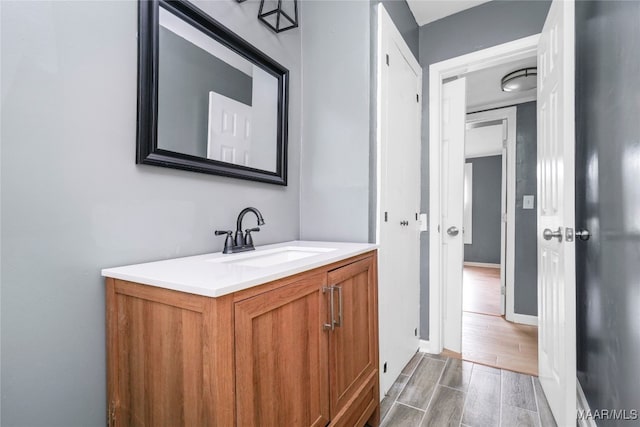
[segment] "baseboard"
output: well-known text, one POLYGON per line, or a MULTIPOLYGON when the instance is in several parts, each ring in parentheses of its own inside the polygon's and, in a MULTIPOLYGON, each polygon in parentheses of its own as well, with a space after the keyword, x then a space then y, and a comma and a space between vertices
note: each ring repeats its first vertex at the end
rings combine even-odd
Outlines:
POLYGON ((501 264, 475 262, 468 262, 464 261, 464 266, 476 267, 493 268, 501 268, 501 264))
MULTIPOLYGON (((577 410, 583 414, 591 412, 588 402, 579 381, 576 377, 576 382, 577 410)), ((577 419, 577 427, 598 427, 594 419, 583 419, 577 419)))
POLYGON ((431 349, 430 341, 428 340, 422 340, 422 338, 419 342, 419 351, 422 352, 433 354, 434 354, 431 349))
POLYGON ((512 320, 515 324, 516 323, 534 326, 538 326, 538 320, 537 316, 527 315, 515 313, 514 312, 512 320))

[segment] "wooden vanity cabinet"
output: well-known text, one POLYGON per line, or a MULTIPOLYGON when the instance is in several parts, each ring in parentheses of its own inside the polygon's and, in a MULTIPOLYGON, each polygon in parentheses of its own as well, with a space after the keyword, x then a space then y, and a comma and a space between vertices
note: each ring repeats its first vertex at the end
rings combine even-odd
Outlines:
POLYGON ((107 278, 107 297, 109 426, 358 426, 379 424, 378 344, 376 251, 372 251, 355 257, 218 298, 205 297, 107 278))

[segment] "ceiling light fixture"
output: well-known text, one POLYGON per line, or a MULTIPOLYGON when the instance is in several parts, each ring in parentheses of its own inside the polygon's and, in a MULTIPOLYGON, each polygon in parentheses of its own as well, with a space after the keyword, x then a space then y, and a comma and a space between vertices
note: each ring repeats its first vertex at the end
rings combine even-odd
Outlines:
POLYGON ((535 88, 537 84, 537 67, 531 67, 514 71, 504 76, 501 81, 501 87, 503 92, 523 92, 535 88))

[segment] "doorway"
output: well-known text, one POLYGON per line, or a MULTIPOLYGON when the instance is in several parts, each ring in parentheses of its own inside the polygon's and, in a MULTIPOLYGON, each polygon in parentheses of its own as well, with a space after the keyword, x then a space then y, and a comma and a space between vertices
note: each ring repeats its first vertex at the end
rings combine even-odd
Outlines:
POLYGON ((462 293, 462 271, 449 256, 448 247, 456 249, 463 243, 457 228, 446 215, 453 210, 444 203, 449 200, 462 204, 462 184, 457 192, 449 192, 451 166, 459 163, 450 161, 448 146, 461 144, 449 144, 448 137, 464 124, 464 114, 454 117, 451 105, 458 103, 459 96, 452 93, 451 83, 465 80, 457 76, 513 60, 534 56, 539 60, 536 115, 537 119, 537 188, 540 199, 536 206, 537 284, 539 295, 535 298, 539 322, 538 365, 540 382, 559 424, 568 425, 575 421, 576 383, 575 300, 575 198, 575 145, 574 114, 575 110, 574 5, 572 1, 553 0, 541 34, 489 48, 431 65, 429 71, 429 128, 430 228, 432 232, 429 244, 429 347, 432 352, 441 352, 447 339, 461 349, 461 338, 450 337, 450 315, 454 323, 457 310, 450 310, 451 299, 446 294, 462 293), (461 126, 450 126, 457 121, 461 126))
POLYGON ((461 358, 475 362, 537 376, 537 329, 535 317, 524 313, 536 314, 536 252, 535 227, 536 173, 535 90, 511 95, 487 92, 479 93, 477 87, 498 86, 502 75, 522 67, 536 67, 536 58, 533 57, 466 74, 468 108, 465 137, 464 222, 463 231, 464 249, 461 336, 461 358), (517 105, 484 109, 489 98, 505 103, 517 102, 517 105), (524 308, 522 302, 532 297, 534 303, 524 308), (524 263, 534 268, 523 268, 524 263))
MULTIPOLYGON (((503 108, 490 102, 479 104, 472 99, 467 104, 466 97, 478 98, 473 82, 475 77, 488 73, 493 69, 507 69, 520 66, 531 60, 535 66, 538 35, 523 39, 432 65, 430 71, 430 91, 437 94, 431 100, 441 99, 440 104, 431 105, 430 112, 444 108, 437 119, 441 126, 434 126, 434 115, 430 114, 431 141, 442 141, 442 146, 430 143, 430 159, 442 158, 443 168, 430 162, 430 187, 440 190, 430 192, 430 229, 443 228, 437 239, 430 239, 430 326, 431 349, 446 348, 461 355, 463 350, 463 330, 496 329, 496 324, 487 323, 470 325, 469 318, 491 315, 496 320, 534 324, 537 307, 535 292, 536 271, 533 272, 533 312, 529 313, 513 309, 522 303, 515 300, 514 248, 515 226, 516 107, 503 108), (462 214, 458 220, 456 212, 463 210, 463 200, 456 198, 458 183, 449 179, 448 175, 457 176, 458 159, 470 175, 485 176, 480 183, 486 187, 487 173, 493 177, 492 194, 481 196, 473 211, 480 211, 487 206, 491 208, 492 224, 471 224, 469 213, 463 227, 464 245, 453 224, 462 223, 462 214), (486 137, 494 135, 495 145, 471 153, 463 153, 453 148, 456 144, 446 141, 466 127, 469 132, 486 137), (467 307, 463 310, 462 284, 464 276, 480 285, 475 289, 481 293, 473 302, 472 296, 465 298, 467 307), (463 274, 463 265, 455 260, 463 258, 461 253, 467 253, 467 274, 463 274), (483 241, 483 234, 489 236, 494 246, 489 249, 483 241), (485 257, 472 258, 472 243, 480 249, 475 253, 485 257), (462 96, 463 110, 454 107, 462 96), (458 281, 459 291, 450 283, 458 281), (442 280, 449 280, 446 287, 441 285, 442 280), (473 85, 467 89, 468 79, 473 85), (486 299, 489 294, 493 301, 486 299)), ((491 363, 485 349, 472 351, 477 362, 496 365, 496 356, 491 363)), ((535 89, 533 98, 523 99, 511 98, 511 105, 535 99, 535 89)), ((464 193, 483 192, 481 184, 464 193)), ((535 332, 531 352, 535 356, 535 332)), ((534 176, 532 197, 536 197, 534 176)), ((531 142, 535 153, 535 135, 531 142)), ((472 197, 466 193, 468 206, 472 197)), ((522 200, 519 194, 518 201, 521 210, 522 200)), ((465 135, 455 137, 464 140, 465 135)))

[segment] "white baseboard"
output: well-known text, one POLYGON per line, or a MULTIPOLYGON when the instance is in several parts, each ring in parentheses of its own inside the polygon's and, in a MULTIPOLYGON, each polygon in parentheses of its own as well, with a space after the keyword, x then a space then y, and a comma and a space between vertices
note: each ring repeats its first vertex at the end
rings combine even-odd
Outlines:
POLYGON ((493 268, 501 268, 501 264, 475 262, 468 262, 464 261, 464 266, 476 267, 493 268))
MULTIPOLYGON (((589 405, 585 395, 577 378, 576 377, 576 382, 577 410, 583 413, 591 413, 589 405)), ((597 425, 593 419, 580 419, 576 421, 578 427, 597 427, 597 425)))
POLYGON ((430 340, 422 340, 422 338, 419 342, 419 351, 422 352, 433 354, 434 354, 431 350, 430 340))
POLYGON ((516 323, 534 326, 538 326, 538 317, 536 316, 514 313, 513 316, 512 320, 515 324, 516 323))

